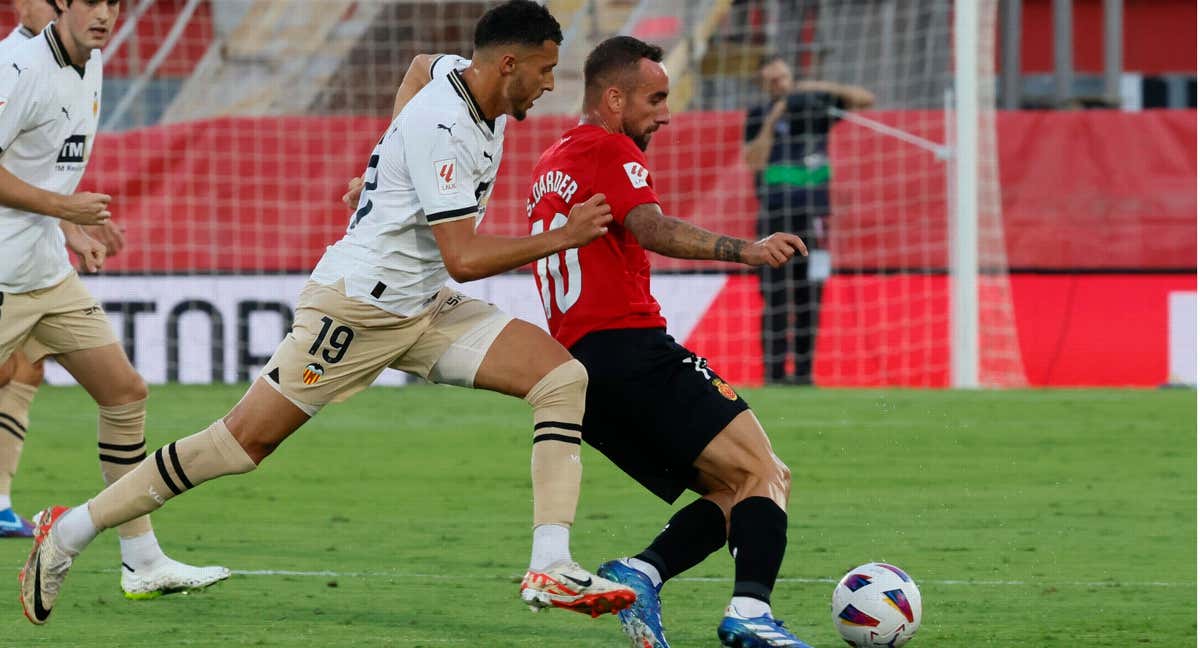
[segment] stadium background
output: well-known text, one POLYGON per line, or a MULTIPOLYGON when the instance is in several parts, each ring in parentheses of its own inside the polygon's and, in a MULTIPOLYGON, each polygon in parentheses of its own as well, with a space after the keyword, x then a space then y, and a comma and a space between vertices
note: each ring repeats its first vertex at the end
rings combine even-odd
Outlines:
MULTIPOLYGON (((829 623, 828 594, 844 570, 871 559, 900 564, 920 581, 927 614, 914 646, 1175 646, 1196 634, 1196 391, 1147 389, 891 389, 948 385, 946 166, 927 151, 857 124, 841 123, 832 136, 835 184, 832 261, 818 338, 817 384, 871 389, 740 388, 795 475, 785 562, 773 603, 781 616, 816 648, 842 645, 829 623)), ((130 247, 100 276, 87 278, 149 382, 245 382, 279 340, 307 271, 349 217, 338 201, 346 180, 360 172, 389 111, 392 93, 412 52, 464 50, 483 3, 321 0, 124 0, 122 24, 134 27, 107 64, 103 130, 84 185, 113 193, 115 216, 129 228, 130 247)), ((235 578, 207 592, 133 605, 116 593, 116 539, 109 533, 75 566, 52 624, 34 628, 20 616, 14 596, 0 622, 0 644, 31 646, 479 646, 622 646, 614 619, 525 613, 514 595, 528 549, 528 407, 515 398, 448 388, 373 389, 323 413, 253 474, 214 482, 156 513, 156 531, 167 550, 190 562, 228 564, 235 578)), ((1053 110, 1053 0, 1022 1, 1019 109, 994 110, 995 156, 979 160, 987 211, 981 217, 987 284, 993 385, 1150 385, 1194 381, 1196 216, 1195 3, 1172 0, 1124 1, 1122 96, 1100 97, 1102 1, 1073 1, 1075 78, 1070 105, 1121 105, 1125 110, 1053 110)), ((949 80, 949 2, 894 0, 753 0, 749 2, 550 0, 577 44, 564 50, 559 88, 513 129, 486 229, 520 235, 525 181, 541 146, 572 122, 571 72, 591 41, 619 29, 672 45, 689 41, 687 101, 650 149, 667 211, 731 233, 752 234, 756 207, 739 151, 744 109, 759 97, 751 79, 760 53, 782 49, 802 67, 823 51, 822 77, 864 84, 881 99, 867 119, 944 143, 943 91, 949 80)), ((655 288, 677 333, 741 386, 761 383, 757 276, 732 266, 680 264, 656 258, 655 288)), ((37 395, 14 499, 19 511, 85 500, 99 487, 94 448, 95 409, 82 389, 46 387, 37 395)), ((571 551, 585 565, 640 549, 669 515, 669 509, 585 447, 585 483, 571 551)), ((720 552, 663 590, 668 627, 675 646, 709 646, 734 573, 727 553, 720 552)), ((242 396, 244 384, 152 386, 146 443, 154 448, 202 429, 242 396)), ((542 321, 532 278, 525 270, 471 286, 532 321, 542 321)), ((1000 20, 1009 4, 993 8, 979 43, 1000 67, 1000 20)), ((15 574, 29 545, 4 542, 0 558, 15 574)))
MULTIPOLYGON (((130 248, 88 285, 103 298, 138 367, 152 382, 247 379, 289 324, 294 289, 348 219, 338 200, 347 178, 357 175, 388 118, 392 94, 411 54, 422 51, 468 52, 472 22, 487 2, 423 2, 127 0, 122 19, 128 37, 108 49, 102 133, 83 186, 115 195, 114 214, 128 229, 130 248)), ((980 252, 1011 273, 994 298, 1000 316, 983 315, 982 354, 998 348, 1000 371, 984 384, 1045 386, 1194 384, 1194 329, 1196 126, 1194 107, 1174 110, 998 111, 995 115, 995 167, 981 167, 982 180, 1000 193, 993 227, 984 220, 980 252)), ((757 209, 752 177, 739 157, 744 109, 761 98, 752 81, 758 55, 778 49, 827 78, 864 85, 880 97, 867 117, 935 142, 946 142, 941 94, 949 79, 949 4, 869 2, 761 1, 651 2, 551 1, 566 33, 557 91, 543 99, 528 121, 513 126, 485 230, 522 235, 529 170, 541 150, 575 120, 580 60, 588 44, 619 30, 664 44, 676 78, 675 118, 649 149, 650 159, 666 212, 736 236, 753 236, 757 209), (906 37, 884 51, 887 30, 904 28, 906 37)), ((903 141, 842 121, 831 135, 833 209, 827 246, 832 262, 818 329, 814 379, 821 386, 943 386, 950 384, 945 163, 903 141)), ((735 266, 655 258, 656 290, 667 306, 674 334, 706 356, 737 385, 762 383, 761 308, 757 274, 735 266)), ((1181 1, 1125 3, 1125 77, 1141 84, 1136 101, 1154 102, 1156 82, 1191 78, 1181 105, 1194 104, 1195 6, 1181 1)), ((1025 103, 1037 107, 1053 53, 1050 1, 1023 2, 1021 56, 1025 103)), ((1080 96, 1102 67, 1099 2, 1076 2, 1074 56, 1080 96)), ((469 288, 541 324, 528 270, 469 288)), ((52 369, 51 382, 70 380, 52 369)), ((994 299, 982 293, 981 312, 994 299)))

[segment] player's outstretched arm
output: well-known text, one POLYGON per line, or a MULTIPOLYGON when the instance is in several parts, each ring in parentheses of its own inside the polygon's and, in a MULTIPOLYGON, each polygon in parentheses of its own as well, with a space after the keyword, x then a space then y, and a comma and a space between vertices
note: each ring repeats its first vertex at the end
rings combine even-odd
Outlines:
POLYGON ((11 208, 58 218, 68 222, 83 225, 92 225, 105 222, 112 217, 107 207, 112 198, 105 194, 82 192, 70 195, 64 195, 40 189, 22 180, 0 166, 0 205, 11 208))
POLYGON ((610 206, 604 202, 604 194, 596 194, 587 200, 572 207, 566 225, 537 235, 515 238, 480 234, 475 231, 474 216, 443 223, 434 223, 432 228, 448 272, 455 281, 464 282, 484 278, 515 269, 560 251, 581 246, 605 234, 612 218, 610 206))
POLYGON ((840 98, 845 104, 848 109, 855 110, 868 109, 874 105, 876 98, 874 93, 860 86, 844 84, 829 81, 811 80, 802 80, 796 82, 794 89, 798 91, 825 92, 840 98))
POLYGON ((720 235, 678 219, 664 215, 658 204, 649 203, 636 206, 627 214, 624 224, 644 248, 674 258, 726 261, 755 266, 768 265, 779 268, 798 253, 807 257, 808 251, 800 237, 789 233, 775 233, 756 242, 720 235))
POLYGON ((408 102, 426 85, 431 81, 432 67, 438 56, 431 54, 417 54, 413 59, 397 91, 395 98, 392 119, 396 118, 408 102))
MULTIPOLYGON (((417 54, 413 59, 395 96, 392 116, 393 120, 397 117, 410 100, 426 85, 431 81, 432 67, 440 55, 428 54, 417 54)), ((366 180, 360 176, 348 180, 346 193, 342 197, 343 204, 349 209, 353 210, 358 203, 366 180)))

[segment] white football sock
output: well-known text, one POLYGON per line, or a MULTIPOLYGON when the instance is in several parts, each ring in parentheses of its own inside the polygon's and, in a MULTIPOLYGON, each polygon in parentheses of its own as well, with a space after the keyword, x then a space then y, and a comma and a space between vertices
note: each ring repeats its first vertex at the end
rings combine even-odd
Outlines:
POLYGON ((571 561, 571 555, 569 549, 569 528, 565 526, 552 524, 545 524, 534 527, 532 553, 530 563, 530 569, 540 571, 559 561, 571 561))
POLYGON ((772 612, 769 604, 755 598, 735 596, 731 600, 730 604, 726 610, 726 615, 746 619, 759 617, 764 615, 771 616, 772 612))
POLYGON ((98 533, 87 510, 86 504, 73 507, 57 519, 54 525, 55 540, 59 547, 71 555, 77 555, 95 538, 98 533))
POLYGON ((0 496, 0 511, 12 508, 11 498, 10 494, 4 494, 0 496))
POLYGON ((156 566, 159 562, 167 559, 160 547, 153 531, 131 538, 120 538, 120 543, 122 562, 127 565, 135 572, 156 566))
POLYGON ((635 558, 626 558, 621 561, 628 566, 648 576, 656 588, 661 586, 663 582, 660 573, 655 566, 645 561, 635 558))

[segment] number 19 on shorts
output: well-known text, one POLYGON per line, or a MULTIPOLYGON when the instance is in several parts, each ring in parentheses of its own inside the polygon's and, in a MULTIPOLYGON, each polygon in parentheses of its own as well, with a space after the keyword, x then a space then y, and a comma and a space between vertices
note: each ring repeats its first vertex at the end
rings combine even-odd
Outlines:
MULTIPOLYGON (((582 273, 579 263, 579 248, 571 248, 562 252, 562 263, 558 252, 536 262, 536 272, 541 291, 541 295, 547 319, 551 318, 551 294, 559 313, 566 313, 578 300, 582 291, 582 273)), ((556 213, 550 224, 549 230, 559 229, 567 224, 567 216, 561 213, 556 213)), ((544 221, 538 220, 532 223, 531 235, 538 235, 545 231, 544 221)))

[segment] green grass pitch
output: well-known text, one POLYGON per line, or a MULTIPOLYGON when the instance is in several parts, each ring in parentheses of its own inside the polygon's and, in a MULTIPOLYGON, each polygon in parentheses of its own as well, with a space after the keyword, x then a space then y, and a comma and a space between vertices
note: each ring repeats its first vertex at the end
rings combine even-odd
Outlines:
MULTIPOLYGON (((1196 393, 1192 391, 867 391, 764 389, 745 392, 794 475, 788 551, 773 603, 777 614, 816 648, 842 646, 828 619, 833 580, 858 563, 879 559, 900 565, 918 580, 925 600, 925 621, 911 647, 1192 645, 1196 635, 1196 393)), ((239 573, 206 592, 132 603, 119 596, 116 535, 106 533, 75 565, 49 625, 35 629, 21 616, 15 579, 30 544, 23 540, 0 540, 0 559, 9 573, 0 644, 14 646, 386 646, 422 647, 625 646, 614 616, 593 619, 557 610, 532 615, 517 601, 517 581, 529 557, 529 410, 521 400, 451 388, 372 389, 348 403, 330 408, 291 439, 255 473, 219 480, 173 501, 155 516, 157 534, 170 555, 189 562, 225 564, 239 573)), ((78 504, 98 487, 93 407, 81 389, 46 388, 38 395, 13 499, 26 516, 48 503, 78 504)), ((673 512, 612 467, 600 454, 586 448, 584 489, 573 539, 574 556, 587 566, 639 551, 673 512)), ((719 552, 664 590, 665 619, 675 648, 716 646, 715 629, 729 594, 732 565, 727 552, 719 552)), ((148 436, 151 449, 201 429, 235 403, 242 387, 152 387, 148 436)))

